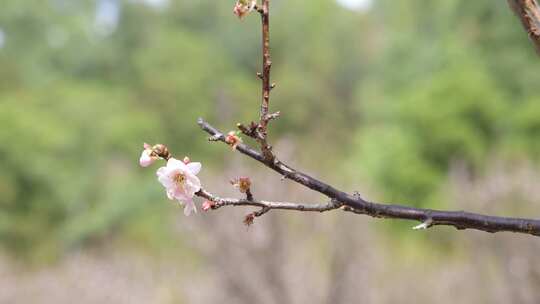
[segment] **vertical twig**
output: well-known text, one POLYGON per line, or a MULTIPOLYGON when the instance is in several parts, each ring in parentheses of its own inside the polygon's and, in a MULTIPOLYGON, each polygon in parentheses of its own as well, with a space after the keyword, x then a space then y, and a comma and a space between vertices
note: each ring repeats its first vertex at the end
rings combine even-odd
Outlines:
POLYGON ((269 28, 269 0, 263 0, 262 5, 262 11, 261 15, 262 25, 262 49, 263 59, 262 86, 262 99, 260 115, 260 125, 261 131, 266 136, 266 130, 268 121, 267 117, 269 109, 270 87, 270 74, 271 66, 270 51, 269 28))
POLYGON ((274 155, 272 154, 271 149, 267 142, 267 128, 269 120, 271 119, 269 113, 269 103, 271 87, 270 80, 270 73, 272 64, 270 54, 269 20, 269 4, 270 0, 262 0, 262 7, 259 11, 261 15, 262 27, 262 70, 261 80, 262 82, 262 97, 260 113, 260 120, 258 128, 260 135, 261 149, 266 160, 271 162, 274 158, 274 155))

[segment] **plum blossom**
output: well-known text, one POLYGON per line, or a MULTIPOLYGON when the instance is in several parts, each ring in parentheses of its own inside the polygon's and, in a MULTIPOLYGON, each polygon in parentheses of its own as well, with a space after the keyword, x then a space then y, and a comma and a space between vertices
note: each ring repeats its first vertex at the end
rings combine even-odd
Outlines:
POLYGON ((184 210, 184 214, 187 216, 197 211, 192 197, 201 189, 201 184, 199 178, 195 175, 199 173, 202 164, 198 162, 190 162, 186 163, 182 161, 173 158, 169 158, 166 167, 162 167, 157 170, 158 181, 165 187, 168 198, 172 200, 176 199, 180 203, 185 205, 184 210))
POLYGON ((241 19, 246 15, 248 14, 255 8, 256 4, 256 0, 237 0, 237 1, 233 9, 233 13, 239 18, 241 19))
POLYGON ((159 158, 153 150, 152 146, 146 143, 143 144, 144 149, 141 154, 139 161, 140 166, 144 167, 148 167, 149 166, 153 163, 159 158))

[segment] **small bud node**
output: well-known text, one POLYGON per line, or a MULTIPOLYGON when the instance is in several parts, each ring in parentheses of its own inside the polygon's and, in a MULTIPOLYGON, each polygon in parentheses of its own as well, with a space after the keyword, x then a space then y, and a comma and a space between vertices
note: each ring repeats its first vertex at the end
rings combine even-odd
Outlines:
POLYGON ((432 226, 433 222, 434 221, 430 218, 429 218, 422 223, 418 225, 413 227, 412 229, 415 230, 423 230, 428 228, 432 226))
POLYGON ((255 214, 253 213, 249 213, 251 214, 246 215, 243 222, 247 227, 251 226, 254 222, 255 218, 255 214))
POLYGON ((202 210, 205 211, 205 212, 210 210, 211 209, 215 208, 215 203, 213 201, 207 200, 202 204, 202 210))
POLYGON ((230 181, 233 186, 237 188, 238 188, 241 193, 250 193, 251 181, 249 177, 239 177, 230 181))
POLYGON ((162 144, 157 144, 152 147, 152 153, 156 155, 161 158, 168 160, 171 156, 167 146, 166 146, 162 144))
POLYGON ((241 19, 247 15, 256 8, 256 0, 237 0, 237 1, 233 9, 233 13, 240 19, 241 19))
POLYGON ((238 136, 240 132, 241 131, 230 131, 225 138, 225 142, 234 150, 238 147, 237 146, 243 142, 241 138, 238 136))

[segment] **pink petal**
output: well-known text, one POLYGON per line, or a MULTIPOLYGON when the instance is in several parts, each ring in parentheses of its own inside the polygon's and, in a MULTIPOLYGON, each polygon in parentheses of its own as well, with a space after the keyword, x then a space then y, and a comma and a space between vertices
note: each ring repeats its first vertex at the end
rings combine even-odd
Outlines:
POLYGON ((183 188, 179 187, 178 187, 173 190, 172 194, 174 198, 180 201, 190 200, 191 198, 186 193, 183 188))
POLYGON ((207 211, 211 209, 213 205, 213 202, 206 200, 202 205, 202 207, 203 211, 207 211))
POLYGON ((197 175, 200 171, 202 166, 200 162, 191 162, 186 165, 189 170, 195 175, 197 175))
POLYGON ((173 200, 174 198, 174 194, 172 189, 167 189, 166 191, 167 197, 170 199, 168 200, 173 200))
POLYGON ((184 213, 187 217, 188 216, 193 212, 197 213, 196 207, 192 199, 185 201, 184 213))
POLYGON ((156 158, 151 157, 150 154, 151 151, 147 150, 143 150, 143 151, 141 154, 139 161, 140 166, 145 167, 147 167, 151 165, 151 164, 155 162, 156 158))
POLYGON ((165 167, 160 167, 156 172, 156 174, 158 177, 167 175, 166 172, 167 172, 167 168, 165 167))
POLYGON ((185 164, 181 161, 174 158, 170 158, 167 163, 167 167, 170 168, 180 169, 183 171, 187 170, 186 164, 185 164))
POLYGON ((158 177, 158 180, 164 187, 169 188, 173 187, 175 183, 172 177, 173 173, 174 175, 174 170, 172 170, 166 167, 162 167, 158 169, 156 173, 158 177))
POLYGON ((185 176, 187 177, 184 187, 186 193, 189 197, 193 197, 194 194, 200 190, 201 186, 200 180, 194 175, 189 174, 189 175, 185 176))

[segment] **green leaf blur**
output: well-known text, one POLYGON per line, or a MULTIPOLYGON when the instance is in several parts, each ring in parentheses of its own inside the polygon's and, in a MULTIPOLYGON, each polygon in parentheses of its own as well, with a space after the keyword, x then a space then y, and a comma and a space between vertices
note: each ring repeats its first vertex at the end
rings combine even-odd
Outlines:
MULTIPOLYGON (((49 261, 74 248, 125 238, 146 238, 160 246, 168 242, 166 236, 175 209, 171 209, 152 171, 139 169, 137 162, 143 142, 167 144, 171 150, 201 161, 218 172, 227 149, 208 144, 194 121, 201 116, 227 130, 257 117, 260 89, 255 73, 260 65, 258 18, 251 16, 239 22, 231 13, 233 1, 171 1, 167 7, 156 7, 141 1, 104 1, 74 0, 36 1, 2 0, 0 18, 0 105, 0 246, 12 254, 39 261, 49 261), (106 2, 118 10, 117 20, 107 15, 106 2)), ((294 1, 274 0, 272 18, 273 79, 279 84, 273 93, 271 107, 282 112, 282 117, 271 126, 271 139, 292 138, 301 149, 295 160, 323 172, 326 180, 348 180, 348 186, 369 182, 382 200, 397 200, 416 206, 442 207, 449 203, 441 191, 454 164, 462 164, 480 176, 493 158, 537 160, 540 149, 540 94, 538 90, 540 64, 518 21, 503 2, 452 0, 441 2, 421 0, 398 1, 378 0, 368 12, 349 11, 328 0, 294 1)))

